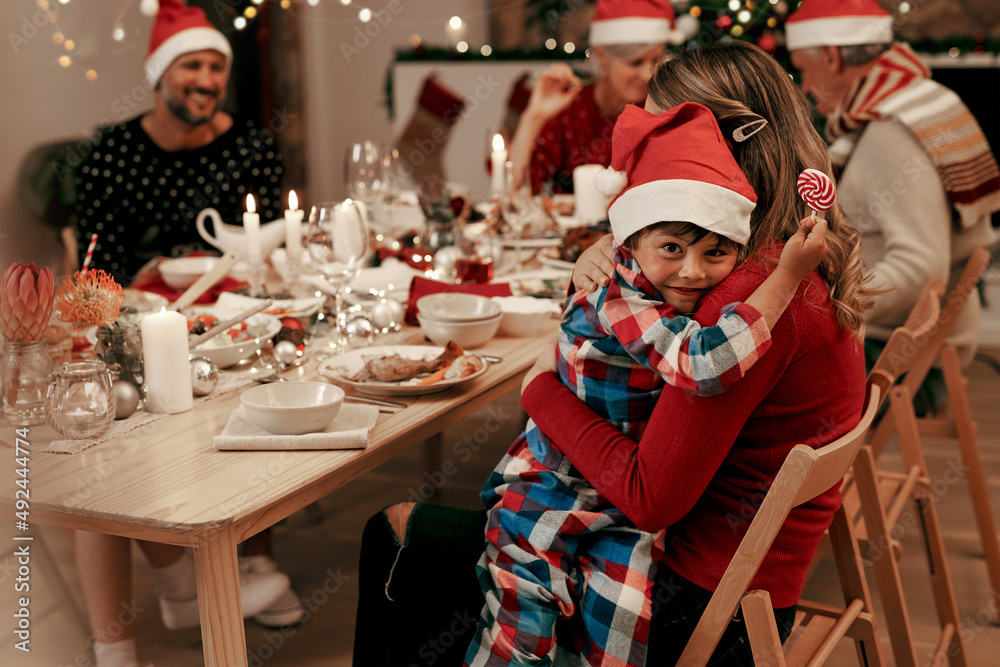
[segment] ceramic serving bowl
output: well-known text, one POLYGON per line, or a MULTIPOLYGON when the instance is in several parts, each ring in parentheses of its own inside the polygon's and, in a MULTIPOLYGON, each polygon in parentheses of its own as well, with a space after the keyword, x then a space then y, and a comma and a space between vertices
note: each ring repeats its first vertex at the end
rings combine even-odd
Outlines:
POLYGON ((280 382, 259 385, 246 390, 241 395, 241 402, 250 420, 259 427, 270 433, 278 435, 298 435, 320 431, 328 426, 338 414, 346 393, 338 386, 320 382, 298 381, 294 382, 280 382))
MULTIPOLYGON (((223 332, 192 349, 190 354, 208 358, 220 368, 229 367, 257 353, 263 345, 280 331, 281 323, 278 318, 261 312, 246 318, 248 338, 235 342, 227 332, 223 332)), ((213 314, 221 322, 238 315, 240 311, 226 311, 215 309, 199 309, 185 312, 190 321, 201 314, 213 314)), ((231 330, 240 326, 235 324, 231 330)))
POLYGON ((552 316, 560 312, 559 306, 551 300, 528 297, 514 296, 510 297, 493 297, 494 301, 499 304, 502 311, 502 317, 499 327, 499 331, 502 335, 514 337, 535 335, 552 316))
POLYGON ((438 293, 421 297, 417 302, 417 311, 426 319, 431 319, 443 322, 472 322, 495 318, 501 314, 500 306, 491 299, 483 296, 461 293, 438 293))
POLYGON ((219 261, 219 257, 207 256, 198 256, 196 257, 186 257, 162 260, 158 266, 161 277, 168 286, 177 291, 185 290, 219 261))
POLYGON ((476 347, 485 343, 497 333, 503 314, 499 313, 491 317, 474 321, 458 321, 440 320, 427 317, 419 311, 417 317, 421 329, 425 336, 433 342, 442 346, 452 341, 465 349, 476 347))

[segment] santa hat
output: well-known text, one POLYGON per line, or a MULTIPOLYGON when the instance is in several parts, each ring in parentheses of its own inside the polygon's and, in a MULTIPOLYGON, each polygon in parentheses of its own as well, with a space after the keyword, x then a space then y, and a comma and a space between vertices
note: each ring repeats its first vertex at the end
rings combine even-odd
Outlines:
POLYGON ((750 233, 750 216, 755 207, 756 195, 729 149, 713 114, 703 105, 689 102, 655 115, 633 105, 627 105, 619 116, 613 132, 611 167, 598 175, 596 187, 608 196, 617 195, 611 202, 608 213, 615 241, 620 245, 634 232, 662 221, 689 222, 741 244, 748 240, 750 233))
POLYGON ((216 50, 226 56, 228 67, 232 59, 231 47, 226 37, 209 22, 204 11, 200 8, 187 6, 179 0, 159 0, 159 7, 151 33, 149 52, 145 60, 146 79, 150 86, 155 87, 166 70, 177 57, 187 53, 208 49, 216 50))
POLYGON ((598 0, 589 30, 589 41, 591 46, 627 44, 666 44, 670 39, 675 16, 673 8, 669 0, 598 0))
POLYGON ((885 44, 893 42, 892 16, 880 6, 876 0, 804 0, 798 10, 790 14, 785 23, 786 46, 790 50, 821 46, 845 46, 867 44, 885 44))

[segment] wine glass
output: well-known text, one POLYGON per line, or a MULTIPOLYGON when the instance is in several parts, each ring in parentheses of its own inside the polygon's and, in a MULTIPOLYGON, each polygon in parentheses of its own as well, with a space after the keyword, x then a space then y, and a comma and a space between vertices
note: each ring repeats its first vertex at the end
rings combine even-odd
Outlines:
POLYGON ((377 144, 369 140, 351 144, 346 150, 344 161, 344 180, 349 197, 362 202, 369 207, 378 199, 379 190, 382 186, 382 169, 381 152, 377 144))
POLYGON ((498 203, 500 215, 511 231, 505 235, 508 241, 508 246, 513 250, 515 259, 514 273, 520 273, 523 269, 521 253, 522 249, 522 235, 530 219, 531 194, 530 185, 526 183, 518 188, 514 188, 514 170, 511 162, 507 161, 505 165, 505 191, 500 195, 498 203))
POLYGON ((332 328, 330 346, 336 352, 343 351, 348 344, 342 330, 342 292, 359 273, 367 257, 369 249, 369 236, 363 214, 356 203, 349 199, 342 202, 325 202, 314 205, 310 213, 308 235, 306 243, 310 259, 329 287, 333 298, 334 321, 332 328))

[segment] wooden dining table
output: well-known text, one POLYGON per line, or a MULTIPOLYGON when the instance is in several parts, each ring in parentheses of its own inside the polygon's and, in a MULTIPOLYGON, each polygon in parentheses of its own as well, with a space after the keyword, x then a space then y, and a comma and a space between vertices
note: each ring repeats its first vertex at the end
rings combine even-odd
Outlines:
MULTIPOLYGON (((554 317, 538 334, 528 337, 495 337, 473 352, 502 358, 479 377, 436 394, 387 397, 407 404, 406 409, 380 415, 365 450, 215 451, 212 439, 223 429, 240 400, 239 389, 215 396, 186 412, 171 415, 73 454, 34 452, 57 435, 48 425, 32 426, 21 444, 24 466, 11 464, 17 453, 15 429, 4 421, 0 441, 8 449, 6 462, 0 466, 0 502, 16 536, 31 535, 16 529, 18 489, 29 488, 27 523, 99 532, 194 548, 205 662, 210 667, 245 667, 248 663, 237 566, 237 544, 278 522, 466 416, 519 388, 522 378, 546 344, 553 342, 558 323, 554 317)), ((319 379, 314 361, 284 372, 288 380, 319 379)), ((408 329, 381 343, 417 344, 423 340, 418 329, 408 329)))

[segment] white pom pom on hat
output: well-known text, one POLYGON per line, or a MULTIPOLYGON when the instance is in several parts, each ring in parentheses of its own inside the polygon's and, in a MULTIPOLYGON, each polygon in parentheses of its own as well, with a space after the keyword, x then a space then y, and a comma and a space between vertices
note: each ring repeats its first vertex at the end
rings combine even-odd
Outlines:
POLYGON ((611 202, 608 213, 615 241, 620 244, 636 231, 663 221, 689 222, 743 245, 750 237, 750 216, 756 205, 756 195, 728 147, 716 120, 709 109, 697 103, 688 102, 655 115, 633 105, 627 105, 617 120, 613 133, 611 171, 625 172, 627 185, 611 202))
POLYGON ((602 194, 608 197, 613 197, 619 194, 628 184, 628 178, 626 172, 616 170, 609 166, 596 174, 595 181, 595 188, 602 194))

